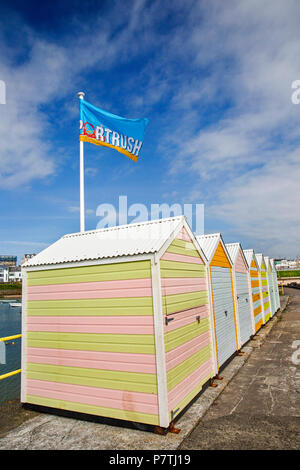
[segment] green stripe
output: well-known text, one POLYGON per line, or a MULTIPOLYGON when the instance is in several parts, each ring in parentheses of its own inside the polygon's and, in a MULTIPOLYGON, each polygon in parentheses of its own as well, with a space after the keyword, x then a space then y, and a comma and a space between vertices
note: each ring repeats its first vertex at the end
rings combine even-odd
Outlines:
POLYGON ((209 320, 210 319, 206 318, 202 320, 199 325, 196 321, 190 324, 169 332, 165 334, 165 348, 166 352, 170 351, 177 347, 198 336, 204 333, 209 330, 209 320))
POLYGON ((202 278, 206 276, 205 266, 201 264, 172 261, 160 260, 161 274, 161 278, 176 277, 200 277, 202 278))
POLYGON ((27 282, 28 286, 45 285, 49 285, 65 283, 75 283, 101 281, 147 278, 151 278, 151 269, 150 260, 140 261, 121 263, 106 264, 90 266, 85 266, 70 268, 65 268, 49 270, 28 271, 27 282))
POLYGON ((203 348, 195 353, 180 364, 175 367, 169 371, 168 370, 167 377, 167 387, 169 391, 182 381, 198 368, 211 357, 211 348, 209 344, 203 348))
POLYGON ((199 291, 197 292, 186 293, 180 294, 176 294, 164 296, 162 300, 163 306, 163 314, 169 314, 174 312, 183 310, 203 305, 208 302, 208 296, 207 291, 199 291))
POLYGON ((133 298, 113 298, 109 299, 105 298, 101 299, 55 300, 27 301, 27 314, 30 315, 99 315, 153 315, 153 304, 152 297, 137 297, 133 298))
POLYGON ((116 371, 93 369, 78 367, 59 366, 55 365, 47 364, 27 363, 27 378, 65 383, 76 385, 83 385, 101 388, 106 388, 118 390, 142 392, 157 394, 157 383, 156 374, 136 373, 124 371, 116 371))
POLYGON ((183 240, 175 239, 171 244, 166 251, 169 252, 183 255, 195 257, 200 258, 199 252, 196 250, 194 244, 183 240))
POLYGON ((268 302, 264 304, 264 310, 267 310, 270 306, 270 302, 268 302))
POLYGON ((53 348, 57 349, 80 350, 93 351, 116 352, 129 352, 136 353, 155 354, 155 344, 153 335, 138 335, 102 334, 83 333, 41 332, 29 332, 27 334, 27 346, 32 347, 53 348))
POLYGON ((269 321, 271 317, 271 316, 270 312, 265 318, 265 322, 269 321))
MULTIPOLYGON (((212 372, 206 376, 188 395, 172 408, 175 409, 179 408, 178 412, 183 410, 185 406, 189 404, 194 397, 201 391, 202 387, 209 379, 213 377, 213 372, 212 372)), ((169 416, 170 422, 173 418, 172 416, 170 412, 169 416)))
POLYGON ((130 411, 120 410, 113 408, 95 406, 86 404, 82 404, 68 401, 39 397, 31 395, 26 395, 26 402, 33 404, 67 410, 77 412, 100 416, 143 423, 155 425, 159 425, 159 420, 158 416, 146 413, 141 413, 130 411))

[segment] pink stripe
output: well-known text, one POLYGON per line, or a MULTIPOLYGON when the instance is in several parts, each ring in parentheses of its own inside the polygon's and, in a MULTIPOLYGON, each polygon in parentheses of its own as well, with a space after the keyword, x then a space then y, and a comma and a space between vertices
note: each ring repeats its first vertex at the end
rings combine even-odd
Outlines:
MULTIPOLYGON (((196 337, 177 347, 171 350, 166 353, 166 361, 167 363, 177 358, 177 356, 182 354, 190 348, 194 348, 193 347, 198 345, 199 343, 199 339, 200 335, 196 337)), ((207 332, 203 334, 209 334, 209 332, 207 332)))
POLYGON ((175 261, 190 263, 199 264, 204 264, 201 258, 194 257, 190 256, 173 253, 165 252, 163 256, 161 258, 162 260, 175 261))
POLYGON ((126 317, 120 316, 91 316, 84 317, 78 316, 29 316, 27 319, 27 331, 45 331, 58 332, 81 333, 110 334, 154 334, 153 317, 147 316, 126 317))
POLYGON ((209 332, 206 332, 201 335, 186 343, 166 353, 166 365, 167 371, 171 370, 174 367, 178 365, 201 349, 207 346, 210 342, 210 336, 209 332))
POLYGON ((206 288, 206 279, 204 278, 163 278, 161 279, 162 287, 187 286, 189 286, 193 285, 198 286, 199 290, 207 289, 206 288))
POLYGON ((185 293, 196 292, 203 291, 204 290, 206 286, 204 285, 192 285, 188 286, 187 285, 183 286, 175 286, 163 287, 162 292, 163 295, 171 295, 185 293))
POLYGON ((36 293, 48 293, 71 292, 77 292, 78 290, 82 290, 86 291, 90 290, 94 291, 95 290, 99 291, 104 290, 124 289, 139 288, 148 288, 152 286, 151 279, 130 279, 128 280, 117 280, 107 281, 87 282, 68 284, 43 285, 35 286, 28 286, 28 292, 33 294, 36 293))
MULTIPOLYGON (((119 290, 98 290, 94 291, 90 290, 84 291, 82 285, 78 291, 60 292, 51 292, 47 293, 45 292, 28 294, 28 300, 61 300, 103 298, 145 297, 152 297, 152 288, 143 288, 119 290)), ((195 283, 194 278, 191 284, 188 279, 177 283, 177 285, 170 286, 165 288, 164 295, 168 295, 193 292, 200 290, 204 290, 206 287, 205 279, 199 278, 197 283, 195 283)), ((43 285, 43 289, 45 289, 43 285)))
POLYGON ((185 228, 183 226, 182 228, 178 234, 176 238, 187 241, 191 242, 192 240, 188 234, 185 228))
POLYGON ((143 413, 158 414, 158 405, 157 396, 152 394, 99 388, 68 384, 64 384, 56 382, 27 379, 27 393, 36 396, 68 401, 102 407, 108 407, 123 410, 143 413))
POLYGON ((169 403, 168 405, 169 411, 175 408, 177 404, 195 388, 210 372, 213 377, 212 359, 210 358, 203 364, 191 374, 173 388, 168 394, 168 399, 169 403))
POLYGON ((78 367, 84 367, 93 369, 110 370, 115 370, 131 372, 138 372, 154 374, 156 373, 156 362, 155 355, 146 354, 118 353, 91 351, 82 351, 58 349, 28 347, 26 350, 27 352, 27 362, 78 367))
POLYGON ((193 308, 172 314, 169 315, 170 318, 174 319, 165 326, 164 325, 165 333, 186 325, 197 321, 195 317, 200 316, 200 321, 208 316, 208 306, 206 303, 205 305, 198 307, 193 308))
POLYGON ((90 290, 86 291, 83 284, 77 291, 72 291, 49 293, 45 292, 39 293, 28 293, 27 297, 29 301, 30 300, 74 300, 87 299, 110 298, 117 298, 140 297, 152 297, 152 288, 138 288, 106 290, 90 290))
POLYGON ((238 255, 235 266, 235 271, 238 272, 243 273, 247 273, 248 270, 243 257, 241 253, 240 248, 238 254, 238 255))

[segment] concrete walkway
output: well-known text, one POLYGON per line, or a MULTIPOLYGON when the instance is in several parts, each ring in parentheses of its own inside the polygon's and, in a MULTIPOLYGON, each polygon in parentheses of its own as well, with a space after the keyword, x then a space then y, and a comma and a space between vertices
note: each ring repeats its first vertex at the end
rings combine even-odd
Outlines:
MULTIPOLYGON (((40 414, 6 434, 0 440, 0 449, 55 450, 155 450, 218 448, 243 448, 261 441, 267 448, 269 444, 268 436, 255 434, 251 442, 249 435, 245 442, 240 436, 243 430, 251 420, 255 420, 249 433, 259 425, 263 428, 270 417, 277 413, 280 419, 273 423, 276 429, 284 425, 283 433, 297 432, 299 424, 299 387, 297 392, 295 380, 300 368, 290 362, 292 338, 300 339, 300 293, 296 304, 298 311, 294 313, 294 292, 292 304, 286 311, 280 322, 281 313, 277 314, 258 334, 255 341, 250 341, 244 349, 244 355, 235 357, 221 374, 224 378, 219 382, 217 388, 207 388, 179 420, 175 425, 181 429, 180 434, 157 435, 136 429, 131 429, 45 414, 40 414), (233 417, 238 417, 230 432, 228 422, 233 422, 233 417), (233 437, 228 442, 221 437, 225 434, 233 437), (245 411, 241 411, 242 405, 246 406, 245 411), (203 438, 203 425, 206 431, 203 438)), ((296 448, 297 439, 291 439, 289 448, 296 448)), ((283 297, 280 301, 284 307, 288 297, 283 297)), ((280 449, 281 442, 274 443, 280 449)), ((272 433, 274 429, 269 428, 272 433)))
POLYGON ((264 449, 275 450, 300 448, 300 291, 284 289, 291 295, 288 308, 279 318, 274 327, 260 348, 253 352, 244 366, 208 411, 201 422, 187 438, 180 444, 180 449, 232 449, 236 450, 253 449, 264 449))

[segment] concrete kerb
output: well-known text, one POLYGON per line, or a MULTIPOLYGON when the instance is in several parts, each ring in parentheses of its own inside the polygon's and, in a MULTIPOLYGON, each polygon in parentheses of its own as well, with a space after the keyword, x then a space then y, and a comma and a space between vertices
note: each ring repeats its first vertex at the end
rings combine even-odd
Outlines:
POLYGON ((282 296, 281 301, 282 307, 263 328, 259 331, 254 340, 250 340, 241 350, 243 355, 235 356, 223 370, 220 374, 224 380, 214 380, 219 385, 215 388, 207 387, 194 403, 180 416, 175 425, 182 430, 179 434, 169 434, 162 436, 136 429, 121 428, 117 426, 112 426, 56 416, 43 414, 28 421, 11 431, 0 440, 0 449, 57 449, 122 450, 177 450, 182 443, 192 432, 213 404, 245 363, 256 348, 260 348, 265 339, 288 305, 289 296, 282 296))

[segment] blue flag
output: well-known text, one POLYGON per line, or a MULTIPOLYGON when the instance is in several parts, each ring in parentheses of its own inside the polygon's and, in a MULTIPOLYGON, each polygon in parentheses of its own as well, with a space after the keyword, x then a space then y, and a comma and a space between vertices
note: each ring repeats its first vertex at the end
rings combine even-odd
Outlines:
POLYGON ((81 98, 80 103, 80 133, 79 140, 92 143, 96 145, 104 146, 112 148, 126 155, 133 161, 137 161, 141 149, 143 144, 145 129, 148 123, 148 119, 144 118, 140 119, 127 119, 110 113, 94 106, 81 98))

